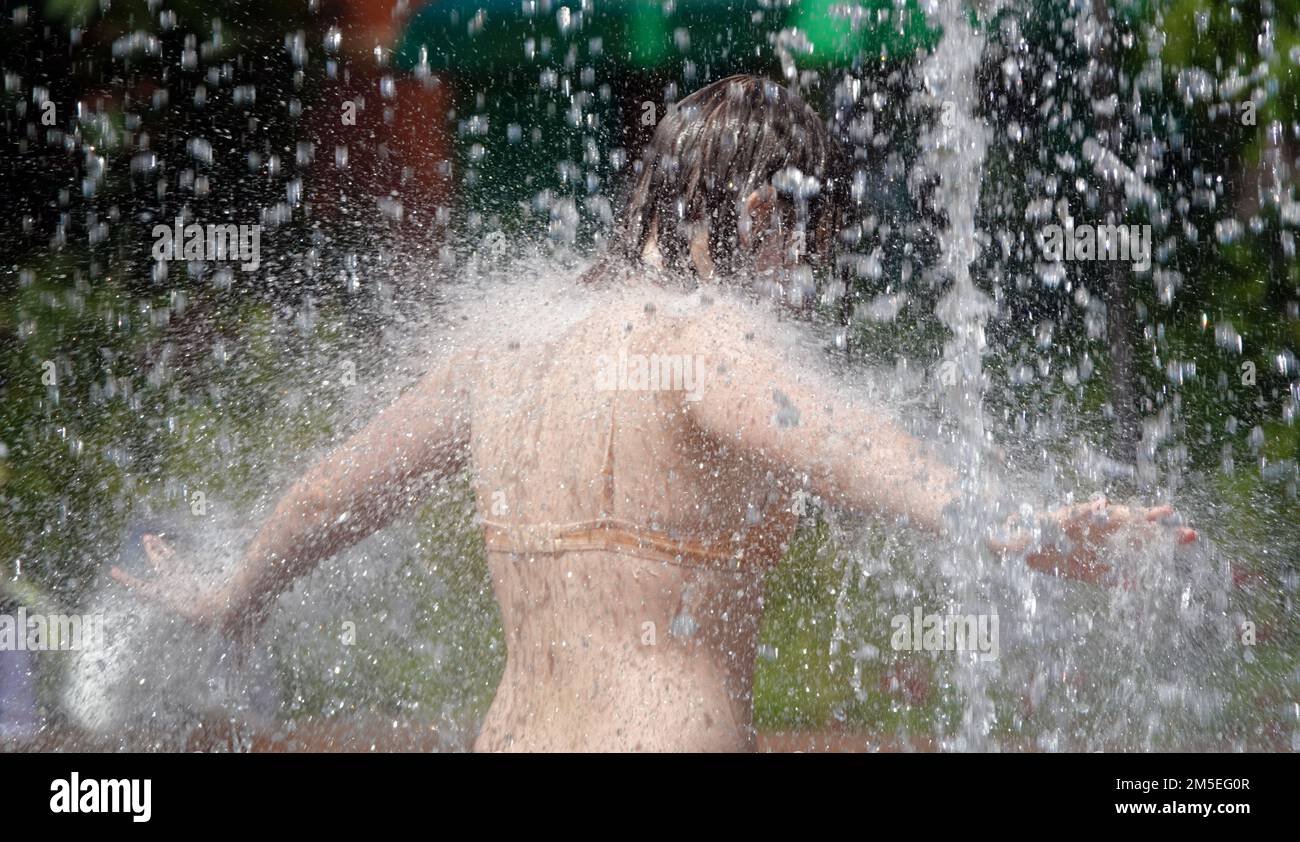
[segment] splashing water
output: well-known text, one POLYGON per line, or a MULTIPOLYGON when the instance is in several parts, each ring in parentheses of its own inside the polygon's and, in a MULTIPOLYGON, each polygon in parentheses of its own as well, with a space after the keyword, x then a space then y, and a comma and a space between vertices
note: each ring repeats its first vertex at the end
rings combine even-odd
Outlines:
MULTIPOLYGON (((13 12, 4 32, 5 182, 16 223, 1 241, 0 603, 75 607, 111 618, 108 650, 67 659, 47 682, 48 730, 81 729, 117 745, 174 748, 213 723, 240 721, 232 749, 329 721, 416 722, 442 748, 468 748, 504 666, 505 640, 466 481, 412 490, 409 514, 329 561, 282 596, 252 651, 180 621, 105 580, 108 563, 134 564, 144 530, 182 534, 203 575, 219 582, 283 490, 320 456, 469 339, 505 348, 541 342, 609 302, 572 282, 617 237, 620 203, 644 143, 681 96, 734 71, 778 77, 830 117, 855 160, 842 261, 850 276, 818 290, 826 324, 794 327, 763 309, 755 321, 810 367, 832 367, 824 348, 854 349, 842 393, 898 415, 960 474, 944 539, 919 538, 880 517, 858 519, 811 504, 785 566, 770 576, 754 703, 760 729, 856 726, 876 744, 960 750, 1300 747, 1300 674, 1295 619, 1300 383, 1294 230, 1300 223, 1292 170, 1300 136, 1281 13, 1196 11, 1187 20, 1080 1, 1044 18, 1032 2, 748 5, 720 19, 699 3, 533 2, 492 15, 474 3, 437 3, 378 22, 270 2, 264 21, 235 6, 193 21, 152 1, 143 21, 115 8, 13 12), (1178 502, 1210 538, 1193 549, 1144 544, 1117 553, 1112 588, 1065 582, 983 549, 1005 518, 1096 492, 1178 502), (889 651, 890 618, 917 610, 997 620, 996 653, 889 651), (1128 221, 1151 227, 1147 269, 1047 253, 1053 225, 1082 251, 1082 229, 1128 221), (211 231, 188 252, 187 226, 235 226, 220 250, 211 231), (1217 43, 1252 47, 1228 56, 1217 43)), ((667 290, 656 307, 684 306, 667 290)))

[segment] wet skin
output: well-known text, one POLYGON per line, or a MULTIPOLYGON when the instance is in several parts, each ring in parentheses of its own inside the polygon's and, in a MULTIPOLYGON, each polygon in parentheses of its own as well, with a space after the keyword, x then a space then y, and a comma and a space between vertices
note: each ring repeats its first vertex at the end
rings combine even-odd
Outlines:
MULTIPOLYGON (((698 295, 678 307, 662 307, 662 289, 630 285, 562 333, 537 342, 463 348, 313 468, 287 492, 225 586, 201 589, 156 537, 145 542, 157 576, 143 581, 116 570, 114 576, 200 623, 216 623, 237 634, 249 634, 276 595, 320 560, 376 530, 412 501, 409 488, 420 476, 470 473, 482 519, 514 526, 576 522, 609 515, 664 534, 718 546, 742 544, 743 557, 723 569, 642 558, 600 549, 551 553, 491 551, 488 560, 506 631, 507 667, 475 747, 484 750, 738 750, 752 747, 752 677, 765 571, 781 557, 796 525, 791 512, 796 490, 819 495, 836 506, 901 515, 914 528, 941 533, 943 508, 957 498, 955 474, 876 408, 854 403, 765 336, 752 310, 724 298, 698 295), (596 359, 620 354, 702 357, 704 380, 695 391, 601 388, 596 359)), ((1133 527, 1146 538, 1190 542, 1196 533, 1160 525, 1171 510, 1110 507, 1095 501, 1051 514, 1070 542, 1064 547, 1033 547, 1027 534, 1014 534, 993 550, 1023 554, 1034 568, 1092 581, 1105 572, 1097 550, 1119 527, 1133 527)))

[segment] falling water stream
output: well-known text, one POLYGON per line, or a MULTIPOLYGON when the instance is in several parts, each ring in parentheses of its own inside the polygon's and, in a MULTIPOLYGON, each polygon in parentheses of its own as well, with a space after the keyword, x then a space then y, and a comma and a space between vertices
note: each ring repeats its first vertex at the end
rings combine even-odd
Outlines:
MULTIPOLYGON (((977 603, 988 598, 984 543, 991 527, 985 503, 985 439, 982 356, 988 351, 984 326, 993 308, 990 297, 976 287, 971 272, 980 248, 976 216, 990 131, 978 114, 979 95, 975 87, 976 72, 983 54, 984 38, 972 27, 967 11, 959 4, 937 2, 927 9, 945 35, 919 71, 924 88, 917 96, 938 109, 939 121, 922 139, 924 165, 940 180, 931 200, 935 208, 947 215, 947 224, 938 234, 941 257, 937 269, 951 284, 937 304, 936 314, 952 335, 945 346, 937 377, 947 412, 956 422, 962 497, 953 517, 953 548, 942 573, 953 583, 954 614, 997 614, 996 607, 977 603)), ((984 750, 994 715, 985 684, 985 674, 991 666, 975 653, 960 654, 956 681, 966 700, 961 729, 950 746, 955 749, 984 750)), ((997 11, 990 3, 980 11, 992 17, 997 11)))

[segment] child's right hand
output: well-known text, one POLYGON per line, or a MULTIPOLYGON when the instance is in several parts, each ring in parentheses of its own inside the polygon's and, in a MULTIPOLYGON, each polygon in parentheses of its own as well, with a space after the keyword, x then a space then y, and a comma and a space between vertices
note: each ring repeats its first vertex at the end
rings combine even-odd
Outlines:
POLYGON ((197 626, 206 628, 214 627, 226 633, 234 633, 239 623, 229 588, 225 586, 215 587, 205 584, 179 561, 175 551, 159 535, 145 534, 142 539, 147 562, 155 575, 142 579, 115 566, 110 569, 110 577, 133 591, 137 592, 197 626))

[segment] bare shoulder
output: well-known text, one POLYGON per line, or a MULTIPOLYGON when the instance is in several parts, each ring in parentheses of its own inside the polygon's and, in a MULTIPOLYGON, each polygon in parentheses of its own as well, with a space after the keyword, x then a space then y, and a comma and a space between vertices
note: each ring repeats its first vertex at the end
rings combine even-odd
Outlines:
POLYGON ((756 309, 725 296, 709 292, 696 292, 689 294, 676 294, 654 302, 658 332, 680 344, 692 344, 699 353, 711 354, 739 352, 748 345, 763 341, 764 332, 761 328, 761 318, 756 309))
POLYGON ((433 350, 428 366, 416 386, 429 397, 444 401, 467 396, 475 382, 479 380, 485 357, 484 348, 477 341, 443 345, 433 350))
POLYGON ((806 357, 808 339, 799 333, 798 328, 783 321, 763 306, 727 294, 715 295, 698 295, 699 303, 685 312, 672 328, 684 341, 689 343, 701 354, 719 363, 737 365, 745 369, 766 368, 791 364, 803 367, 810 364, 806 357))

